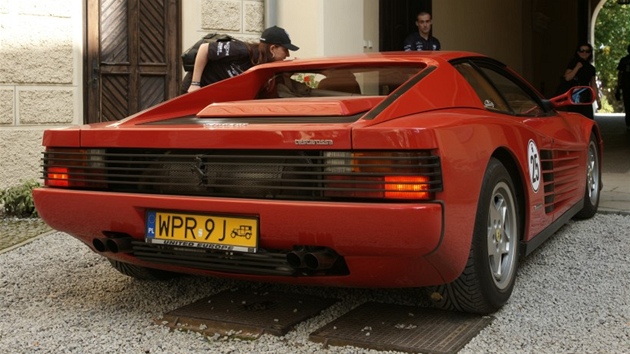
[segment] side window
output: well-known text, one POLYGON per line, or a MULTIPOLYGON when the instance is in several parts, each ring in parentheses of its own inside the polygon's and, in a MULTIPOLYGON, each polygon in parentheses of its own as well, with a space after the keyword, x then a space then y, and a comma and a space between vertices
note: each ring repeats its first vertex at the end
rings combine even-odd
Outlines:
POLYGON ((493 85, 474 67, 469 63, 465 62, 465 63, 456 64, 455 67, 462 75, 476 92, 485 108, 487 109, 511 113, 506 102, 493 85))
POLYGON ((528 116, 535 117, 545 115, 545 111, 543 107, 540 106, 538 99, 522 88, 516 81, 499 72, 487 67, 480 67, 481 71, 492 81, 494 85, 505 99, 513 114, 520 116, 528 116))

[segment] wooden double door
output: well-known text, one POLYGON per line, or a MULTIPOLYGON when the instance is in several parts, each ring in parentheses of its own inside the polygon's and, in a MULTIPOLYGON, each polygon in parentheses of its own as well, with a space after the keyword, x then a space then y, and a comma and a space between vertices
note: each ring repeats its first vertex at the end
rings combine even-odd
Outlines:
POLYGON ((181 77, 180 51, 181 45, 181 0, 86 0, 86 59, 84 63, 84 87, 85 91, 84 106, 84 123, 116 121, 178 95, 181 77))

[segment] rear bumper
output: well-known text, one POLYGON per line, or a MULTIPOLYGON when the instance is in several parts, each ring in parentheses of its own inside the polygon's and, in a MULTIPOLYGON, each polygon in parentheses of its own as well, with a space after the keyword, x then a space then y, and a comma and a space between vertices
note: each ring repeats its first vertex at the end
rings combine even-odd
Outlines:
POLYGON ((56 230, 65 232, 79 239, 94 249, 92 245, 94 238, 103 237, 103 232, 125 233, 137 240, 144 240, 145 210, 151 209, 203 213, 216 213, 232 215, 254 215, 259 217, 260 227, 259 248, 290 251, 296 245, 320 246, 332 249, 345 259, 350 275, 334 276, 282 277, 232 273, 183 267, 142 261, 130 253, 103 254, 107 257, 154 268, 197 274, 221 276, 236 278, 317 285, 381 287, 406 287, 430 285, 443 282, 438 270, 434 269, 423 257, 438 250, 443 238, 443 206, 438 203, 417 204, 361 203, 342 203, 258 200, 109 193, 86 191, 72 191, 50 188, 37 188, 33 192, 36 207, 43 220, 56 230))

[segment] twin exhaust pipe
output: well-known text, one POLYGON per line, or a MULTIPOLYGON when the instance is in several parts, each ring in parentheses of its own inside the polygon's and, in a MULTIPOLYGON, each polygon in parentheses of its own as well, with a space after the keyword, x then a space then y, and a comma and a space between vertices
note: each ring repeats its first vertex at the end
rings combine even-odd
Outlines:
POLYGON ((332 268, 340 256, 330 249, 324 248, 311 249, 305 248, 300 248, 287 253, 286 260, 291 267, 295 269, 307 269, 313 271, 326 270, 332 268))
POLYGON ((95 238, 92 243, 95 250, 102 253, 104 252, 119 253, 127 253, 132 251, 132 244, 133 238, 128 236, 124 236, 120 237, 95 238))

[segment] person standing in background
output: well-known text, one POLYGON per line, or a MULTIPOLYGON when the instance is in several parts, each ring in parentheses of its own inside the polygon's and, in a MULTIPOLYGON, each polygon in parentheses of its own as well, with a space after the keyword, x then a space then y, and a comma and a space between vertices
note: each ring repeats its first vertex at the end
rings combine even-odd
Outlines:
POLYGON ((405 38, 403 46, 403 51, 424 51, 428 50, 433 51, 441 50, 441 45, 438 39, 431 34, 432 24, 432 17, 430 13, 423 11, 416 16, 416 21, 415 23, 419 30, 410 34, 405 38))
MULTIPOLYGON (((594 91, 598 106, 601 107, 598 90, 596 82, 596 68, 591 64, 593 57, 593 47, 588 43, 583 43, 577 47, 577 48, 573 58, 571 60, 568 65, 564 75, 564 79, 569 87, 582 86, 590 86, 594 91)), ((589 118, 594 119, 594 111, 592 105, 573 105, 568 107, 569 111, 580 113, 589 118)))
POLYGON ((626 129, 630 132, 630 45, 627 48, 628 55, 627 55, 620 59, 617 68, 618 74, 618 78, 617 85, 615 91, 615 97, 618 101, 623 97, 623 102, 625 114, 625 119, 626 129))

